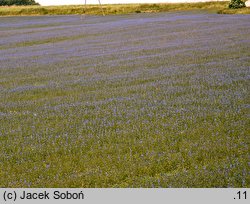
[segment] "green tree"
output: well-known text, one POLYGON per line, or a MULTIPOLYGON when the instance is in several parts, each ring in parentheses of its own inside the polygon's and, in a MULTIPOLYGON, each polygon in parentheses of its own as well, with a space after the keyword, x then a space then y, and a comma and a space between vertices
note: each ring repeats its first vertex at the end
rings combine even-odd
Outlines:
POLYGON ((246 7, 245 2, 244 2, 241 0, 231 0, 231 2, 229 4, 229 8, 232 9, 236 9, 246 7))
POLYGON ((0 0, 0 6, 4 6, 17 5, 40 5, 34 1, 36 0, 0 0))

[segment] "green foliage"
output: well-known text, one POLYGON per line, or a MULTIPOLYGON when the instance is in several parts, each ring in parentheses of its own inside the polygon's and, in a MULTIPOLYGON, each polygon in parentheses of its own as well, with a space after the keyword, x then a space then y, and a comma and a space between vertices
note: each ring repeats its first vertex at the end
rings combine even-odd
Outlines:
POLYGON ((34 1, 36 0, 0 0, 0 6, 4 6, 17 5, 40 5, 34 1))
POLYGON ((245 2, 244 2, 241 0, 231 0, 231 2, 229 4, 229 8, 232 9, 237 9, 246 7, 245 2))

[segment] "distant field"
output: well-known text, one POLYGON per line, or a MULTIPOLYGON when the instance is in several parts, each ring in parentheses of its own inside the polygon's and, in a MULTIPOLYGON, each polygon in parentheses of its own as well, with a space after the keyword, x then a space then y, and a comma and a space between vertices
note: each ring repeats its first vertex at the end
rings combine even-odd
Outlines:
POLYGON ((192 12, 170 13, 119 15, 102 17, 98 16, 56 16, 10 17, 1 18, 0 24, 0 187, 250 187, 249 176, 249 110, 250 24, 249 17, 245 15, 223 15, 192 12))
MULTIPOLYGON (((165 12, 172 11, 200 10, 205 10, 216 13, 216 12, 223 13, 250 13, 250 8, 229 10, 227 9, 229 2, 205 2, 203 3, 187 3, 165 4, 129 4, 125 5, 120 4, 114 5, 103 5, 103 9, 106 15, 115 14, 141 13, 165 12)), ((99 5, 89 5, 85 8, 82 4, 77 6, 36 6, 0 7, 0 16, 17 15, 63 15, 78 14, 82 14, 101 15, 102 13, 99 5)))
MULTIPOLYGON (((124 14, 135 13, 147 13, 179 11, 200 10, 204 10, 215 13, 226 14, 250 14, 250 8, 236 9, 228 9, 228 2, 204 2, 200 3, 185 3, 151 4, 131 4, 103 5, 102 7, 105 15, 124 14)), ((102 11, 99 5, 90 5, 86 6, 80 5, 74 6, 18 6, 4 7, 0 7, 0 16, 14 16, 25 15, 23 16, 32 15, 73 15, 71 14, 78 15, 84 14, 91 15, 102 15, 102 11)))

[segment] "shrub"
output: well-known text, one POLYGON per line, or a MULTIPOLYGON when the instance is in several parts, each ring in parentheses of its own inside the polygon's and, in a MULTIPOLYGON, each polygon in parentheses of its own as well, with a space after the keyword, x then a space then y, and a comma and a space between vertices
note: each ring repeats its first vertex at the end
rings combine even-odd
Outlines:
POLYGON ((241 0, 231 0, 231 2, 229 4, 229 8, 232 9, 236 9, 246 7, 245 2, 244 2, 241 0))
POLYGON ((0 6, 4 6, 19 5, 40 5, 34 1, 36 0, 0 0, 0 6))

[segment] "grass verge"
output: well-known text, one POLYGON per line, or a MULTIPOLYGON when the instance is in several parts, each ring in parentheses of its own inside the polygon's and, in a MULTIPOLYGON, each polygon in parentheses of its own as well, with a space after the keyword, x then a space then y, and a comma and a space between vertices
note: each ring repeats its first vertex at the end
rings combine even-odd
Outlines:
MULTIPOLYGON (((182 3, 150 4, 127 4, 103 5, 103 9, 106 15, 118 14, 139 13, 167 12, 172 11, 199 10, 207 10, 213 12, 234 14, 235 13, 249 13, 249 8, 236 10, 231 10, 227 9, 228 5, 228 1, 224 2, 213 2, 191 3, 182 3)), ((81 5, 69 6, 20 6, 0 7, 0 16, 8 16, 31 15, 63 15, 80 14, 101 15, 102 13, 99 5, 92 5, 85 7, 81 5)))
POLYGON ((235 9, 230 9, 228 8, 221 10, 218 11, 219 14, 250 14, 250 7, 245 7, 247 8, 235 9))

